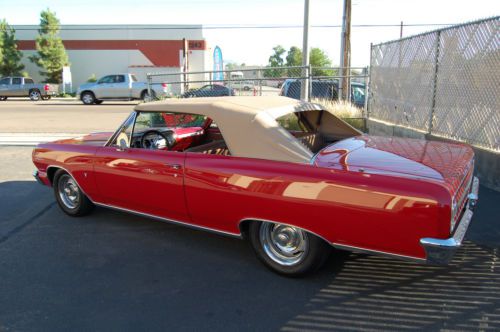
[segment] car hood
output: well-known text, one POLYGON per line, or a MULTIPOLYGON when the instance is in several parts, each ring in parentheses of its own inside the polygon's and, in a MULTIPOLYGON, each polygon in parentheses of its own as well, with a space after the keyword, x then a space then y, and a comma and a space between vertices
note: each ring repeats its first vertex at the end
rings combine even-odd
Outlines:
POLYGON ((473 163, 473 151, 469 146, 462 144, 450 143, 404 138, 361 135, 334 143, 320 151, 314 159, 314 164, 318 166, 350 171, 418 178, 441 182, 445 184, 453 191, 461 182, 470 169, 473 163))
POLYGON ((60 144, 69 144, 84 145, 103 146, 109 139, 113 134, 113 132, 97 132, 89 134, 83 136, 67 139, 59 140, 52 143, 60 144))
POLYGON ((88 89, 93 87, 98 84, 96 83, 87 83, 80 85, 78 89, 79 90, 83 90, 88 89))

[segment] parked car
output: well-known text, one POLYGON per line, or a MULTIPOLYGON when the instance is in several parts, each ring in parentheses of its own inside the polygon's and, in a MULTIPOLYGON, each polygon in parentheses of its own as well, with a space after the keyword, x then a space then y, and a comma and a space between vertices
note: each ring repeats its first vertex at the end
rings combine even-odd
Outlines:
POLYGON ((231 89, 231 88, 237 90, 249 91, 254 89, 256 85, 255 86, 255 82, 251 81, 228 81, 230 82, 226 82, 226 86, 231 89))
MULTIPOLYGON (((316 98, 332 100, 338 99, 338 80, 312 80, 311 98, 316 98)), ((292 79, 286 79, 281 88, 280 95, 296 99, 300 99, 302 80, 292 79)), ((365 85, 357 82, 351 82, 351 101, 356 107, 364 108, 365 102, 365 85)))
POLYGON ((468 145, 422 140, 364 135, 319 105, 278 96, 254 97, 247 96, 171 100, 140 104, 114 133, 100 133, 37 145, 32 155, 36 169, 34 176, 42 184, 53 187, 55 198, 62 211, 71 216, 80 216, 90 213, 95 205, 107 207, 236 237, 249 239, 259 259, 276 272, 287 275, 299 275, 315 270, 323 264, 332 247, 436 264, 447 263, 461 244, 473 214, 472 210, 476 204, 479 181, 473 176, 474 160, 473 150, 468 145))
POLYGON ((230 96, 236 95, 234 89, 227 87, 223 85, 215 84, 206 85, 198 89, 191 90, 181 95, 181 98, 204 97, 209 97, 230 96))
POLYGON ((34 79, 27 77, 5 77, 0 79, 0 99, 1 101, 5 100, 9 97, 28 97, 34 101, 43 100, 47 100, 56 95, 58 91, 58 86, 56 85, 43 83, 39 84, 34 83, 34 79))
POLYGON ((82 101, 85 105, 100 104, 106 100, 147 100, 162 97, 170 97, 171 95, 169 84, 165 83, 152 84, 152 96, 149 96, 147 84, 146 82, 138 82, 138 81, 135 75, 128 73, 123 73, 104 76, 94 83, 87 83, 80 86, 77 90, 76 97, 82 101))

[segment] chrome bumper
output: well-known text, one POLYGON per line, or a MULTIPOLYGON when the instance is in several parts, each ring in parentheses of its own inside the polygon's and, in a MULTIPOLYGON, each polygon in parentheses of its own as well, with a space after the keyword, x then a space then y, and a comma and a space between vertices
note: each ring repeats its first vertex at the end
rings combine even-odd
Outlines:
POLYGON ((472 187, 467 199, 466 207, 462 217, 459 222, 452 237, 447 239, 423 238, 419 241, 426 253, 426 263, 439 265, 448 264, 453 257, 456 251, 461 245, 473 215, 473 211, 477 203, 478 198, 479 182, 478 178, 474 176, 472 187))
POLYGON ((38 170, 34 170, 32 174, 34 178, 35 178, 38 183, 44 185, 44 184, 40 178, 39 176, 39 172, 38 170))

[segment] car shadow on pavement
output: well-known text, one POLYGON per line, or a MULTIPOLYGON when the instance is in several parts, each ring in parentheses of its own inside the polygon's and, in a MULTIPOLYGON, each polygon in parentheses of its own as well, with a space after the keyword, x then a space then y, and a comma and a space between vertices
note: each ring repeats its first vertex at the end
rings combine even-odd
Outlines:
POLYGON ((0 232, 9 235, 0 245, 0 330, 59 330, 63 329, 100 330, 239 330, 334 330, 481 329, 500 329, 500 274, 498 264, 498 248, 467 242, 449 267, 437 267, 421 265, 379 257, 336 251, 330 258, 326 267, 314 275, 300 279, 284 278, 266 269, 255 257, 249 244, 243 241, 135 216, 98 207, 91 216, 80 218, 71 218, 62 213, 54 203, 51 189, 28 181, 0 182, 0 211, 6 211, 0 218, 0 232))
POLYGON ((440 267, 422 265, 374 256, 351 254, 345 259, 343 268, 333 277, 330 283, 309 300, 309 306, 302 312, 286 323, 282 329, 286 331, 297 331, 354 330, 382 330, 386 331, 421 330, 429 331, 446 330, 500 330, 500 281, 499 250, 484 248, 471 242, 467 241, 457 254, 450 266, 440 267))

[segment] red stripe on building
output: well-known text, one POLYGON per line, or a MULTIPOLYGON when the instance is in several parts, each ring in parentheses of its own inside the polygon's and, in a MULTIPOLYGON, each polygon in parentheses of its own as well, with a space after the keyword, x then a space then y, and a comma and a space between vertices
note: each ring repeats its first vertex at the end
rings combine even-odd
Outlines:
MULTIPOLYGON (((162 67, 179 67, 179 52, 183 47, 183 40, 64 40, 63 43, 67 50, 140 50, 155 66, 162 67)), ((189 50, 206 50, 206 44, 204 40, 189 40, 189 50)), ((35 41, 29 40, 20 40, 17 47, 21 50, 36 50, 35 41)))

